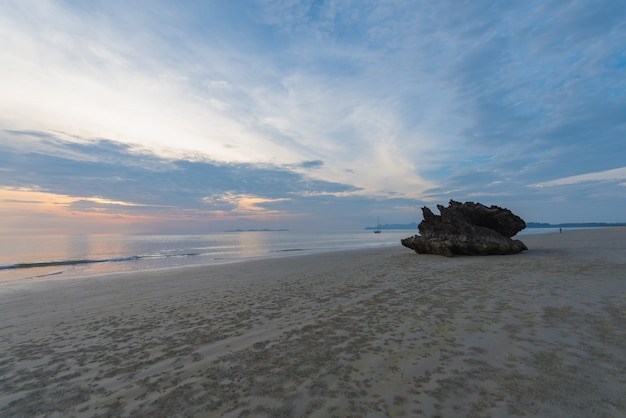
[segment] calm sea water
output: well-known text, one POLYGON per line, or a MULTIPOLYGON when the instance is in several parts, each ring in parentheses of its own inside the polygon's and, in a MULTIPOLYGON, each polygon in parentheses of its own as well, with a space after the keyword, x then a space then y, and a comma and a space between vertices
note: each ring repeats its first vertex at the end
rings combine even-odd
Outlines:
MULTIPOLYGON (((199 264, 228 263, 257 258, 282 257, 301 254, 349 249, 400 246, 400 239, 417 234, 417 229, 405 230, 385 230, 380 234, 375 234, 371 231, 340 231, 320 233, 284 232, 247 232, 217 233, 201 235, 135 235, 131 236, 109 235, 65 236, 28 236, 2 237, 0 243, 0 283, 38 279, 86 276, 105 273, 142 270, 199 264)), ((526 229, 518 235, 553 232, 559 229, 526 229)))
POLYGON ((279 232, 241 232, 198 235, 139 235, 129 236, 107 235, 72 236, 31 236, 3 237, 0 246, 0 282, 53 278, 85 276, 104 273, 141 270, 197 264, 227 263, 256 258, 281 257, 299 254, 349 249, 393 246, 400 245, 400 239, 416 234, 416 230, 387 230, 375 235, 372 231, 340 231, 323 233, 279 232))

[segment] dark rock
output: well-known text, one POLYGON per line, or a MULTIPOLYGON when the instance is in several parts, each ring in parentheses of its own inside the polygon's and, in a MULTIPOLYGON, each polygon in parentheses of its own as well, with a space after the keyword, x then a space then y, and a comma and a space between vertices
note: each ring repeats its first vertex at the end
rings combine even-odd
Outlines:
POLYGON ((437 205, 440 215, 436 215, 427 207, 422 208, 424 220, 417 226, 421 234, 401 240, 403 245, 421 254, 432 254, 450 256, 455 254, 474 255, 495 255, 514 254, 528 249, 523 242, 511 238, 526 227, 525 222, 509 210, 495 206, 488 207, 478 203, 468 202, 462 203, 451 200, 448 207, 437 205))

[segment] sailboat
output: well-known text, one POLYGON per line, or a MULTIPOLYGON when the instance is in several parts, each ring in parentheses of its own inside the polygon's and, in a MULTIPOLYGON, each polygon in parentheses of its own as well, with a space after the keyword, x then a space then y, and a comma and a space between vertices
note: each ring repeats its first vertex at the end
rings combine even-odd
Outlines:
POLYGON ((381 226, 379 216, 378 218, 378 223, 377 227, 374 231, 374 233, 378 233, 377 234, 381 233, 381 226))

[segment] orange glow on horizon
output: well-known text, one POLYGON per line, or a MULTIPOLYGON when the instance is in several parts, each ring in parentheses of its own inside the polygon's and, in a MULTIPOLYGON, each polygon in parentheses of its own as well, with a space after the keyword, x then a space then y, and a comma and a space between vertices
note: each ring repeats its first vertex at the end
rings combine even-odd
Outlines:
POLYGON ((146 211, 158 209, 158 214, 147 214, 138 209, 136 213, 127 213, 128 208, 144 206, 136 203, 116 201, 100 197, 75 197, 47 192, 36 188, 6 188, 0 188, 0 232, 7 235, 16 234, 130 234, 158 232, 163 229, 176 231, 178 225, 187 230, 191 224, 197 224, 207 230, 212 223, 229 222, 241 220, 249 220, 265 222, 280 219, 295 218, 299 215, 264 208, 259 204, 287 199, 270 199, 247 195, 237 195, 229 194, 219 197, 232 205, 232 210, 209 210, 189 209, 173 206, 145 206, 146 211), (97 204, 97 206, 84 210, 72 208, 72 204, 85 201, 97 204))
POLYGON ((66 232, 93 233, 101 233, 125 231, 134 223, 151 219, 152 217, 137 215, 106 213, 99 211, 77 211, 70 208, 71 203, 84 200, 121 206, 135 206, 131 203, 110 201, 106 199, 89 197, 85 198, 50 193, 36 189, 22 188, 0 188, 0 213, 2 217, 0 224, 0 230, 7 232, 16 232, 23 233, 29 231, 40 233, 66 232))

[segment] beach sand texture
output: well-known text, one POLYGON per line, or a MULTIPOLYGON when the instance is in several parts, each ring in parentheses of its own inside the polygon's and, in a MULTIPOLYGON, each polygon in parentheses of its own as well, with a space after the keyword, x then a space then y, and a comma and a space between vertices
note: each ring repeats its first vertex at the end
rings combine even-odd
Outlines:
POLYGON ((296 256, 213 266, 199 266, 77 279, 43 281, 0 288, 0 417, 49 417, 94 416, 171 417, 179 416, 274 417, 485 416, 626 417, 626 228, 609 228, 522 237, 530 251, 510 256, 448 258, 416 254, 403 247, 296 256))

